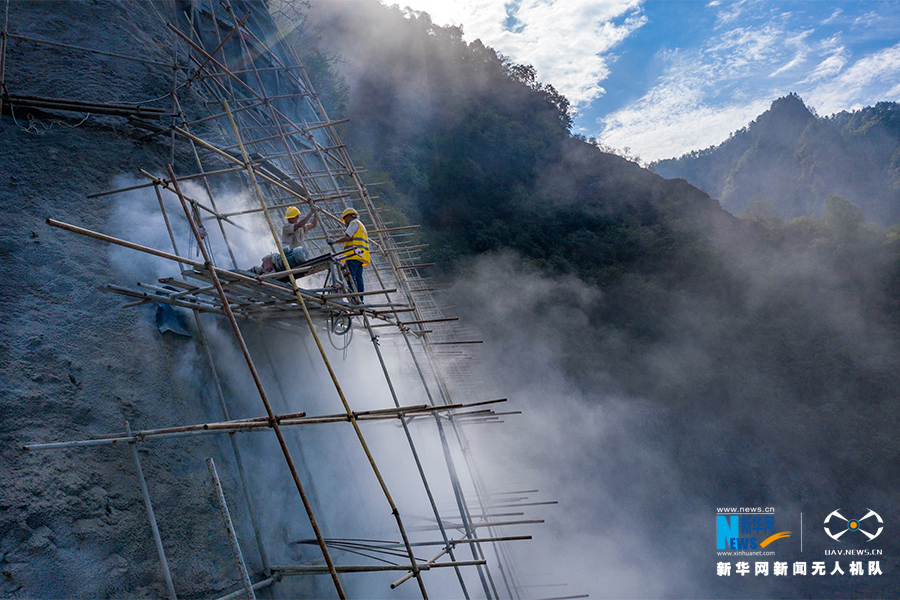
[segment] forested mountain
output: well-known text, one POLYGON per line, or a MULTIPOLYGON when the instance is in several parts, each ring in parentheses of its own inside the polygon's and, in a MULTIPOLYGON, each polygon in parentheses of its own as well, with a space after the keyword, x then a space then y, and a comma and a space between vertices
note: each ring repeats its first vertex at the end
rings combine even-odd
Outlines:
POLYGON ((767 202, 774 213, 783 218, 818 217, 825 213, 824 199, 833 193, 862 208, 865 219, 885 226, 900 223, 900 104, 885 101, 853 112, 842 112, 826 118, 816 116, 797 95, 791 94, 773 102, 771 108, 720 145, 653 164, 657 172, 665 177, 682 177, 706 191, 732 213, 741 214, 753 203, 767 202))
MULTIPOLYGON (((572 414, 560 439, 538 452, 520 440, 511 444, 523 453, 535 452, 552 488, 565 491, 585 517, 571 532, 619 542, 635 535, 633 529, 615 534, 582 525, 612 511, 631 526, 663 513, 674 522, 697 523, 696 514, 729 498, 820 511, 867 498, 900 509, 898 496, 879 482, 900 480, 900 447, 887 423, 897 418, 900 311, 900 247, 896 230, 866 225, 865 220, 893 221, 896 211, 886 200, 896 181, 896 105, 821 120, 795 96, 779 99, 765 115, 717 149, 656 166, 660 173, 686 177, 668 180, 570 134, 566 99, 536 79, 532 68, 514 64, 477 41, 465 43, 458 28, 435 26, 426 14, 385 7, 373 1, 314 3, 310 18, 350 90, 342 115, 350 117, 347 134, 358 162, 370 169, 385 209, 422 226, 421 241, 431 244, 430 260, 457 282, 454 302, 491 344, 490 373, 552 428, 562 414, 572 414), (785 216, 812 215, 786 222, 759 203, 751 214, 737 219, 688 181, 741 206, 724 205, 740 215, 750 200, 767 200, 785 216)), ((709 560, 701 540, 685 544, 685 539, 714 534, 665 526, 648 532, 641 549, 679 547, 686 567, 692 574, 709 560)), ((724 579, 699 575, 687 583, 646 558, 634 558, 657 580, 668 578, 668 596, 734 596, 724 579)), ((834 580, 822 584, 797 578, 746 589, 744 596, 838 596, 847 591, 834 580)), ((891 581, 871 578, 856 585, 877 598, 891 581)), ((527 439, 542 439, 550 433, 543 428, 527 439)))
POLYGON ((707 195, 680 181, 668 181, 618 156, 605 153, 570 133, 569 102, 552 87, 538 82, 531 66, 517 65, 480 42, 464 43, 459 28, 434 26, 427 14, 384 7, 374 2, 324 2, 313 6, 312 18, 324 43, 340 56, 338 65, 349 86, 350 143, 372 173, 369 180, 389 183, 378 190, 412 220, 423 225, 433 247, 432 257, 443 271, 454 269, 456 258, 503 248, 514 249, 538 266, 558 272, 572 272, 591 282, 609 282, 632 268, 639 272, 671 272, 669 262, 685 251, 676 238, 687 244, 692 232, 702 221, 729 219, 707 195))

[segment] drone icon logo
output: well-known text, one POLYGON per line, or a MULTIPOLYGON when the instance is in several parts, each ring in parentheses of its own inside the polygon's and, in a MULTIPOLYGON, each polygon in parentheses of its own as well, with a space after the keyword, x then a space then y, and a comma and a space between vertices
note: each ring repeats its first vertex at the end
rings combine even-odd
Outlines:
POLYGON ((842 516, 839 512, 840 509, 836 509, 826 517, 824 530, 828 536, 837 541, 843 535, 849 531, 857 531, 863 533, 871 541, 880 535, 883 529, 883 520, 876 512, 870 509, 868 513, 860 519, 848 519, 842 516), (862 528, 862 521, 874 516, 878 523, 878 529, 874 534, 870 533, 862 528), (829 527, 829 523, 834 518, 844 520, 844 524, 837 523, 833 526, 837 533, 833 533, 829 527))

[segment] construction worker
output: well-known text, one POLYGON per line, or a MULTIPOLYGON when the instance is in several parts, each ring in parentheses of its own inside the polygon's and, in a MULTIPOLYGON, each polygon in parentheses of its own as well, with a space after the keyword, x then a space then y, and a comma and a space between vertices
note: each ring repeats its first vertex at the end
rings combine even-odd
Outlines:
POLYGON ((357 292, 364 293, 363 267, 370 263, 369 242, 366 228, 358 219, 359 214, 354 208, 348 208, 343 211, 341 219, 346 226, 345 234, 329 243, 344 243, 344 250, 357 248, 362 250, 362 255, 354 254, 349 255, 344 261, 350 271, 357 292))
POLYGON ((307 216, 300 220, 300 210, 295 206, 290 206, 286 211, 285 215, 286 221, 282 227, 281 240, 282 246, 285 253, 288 257, 289 262, 303 262, 309 259, 308 254, 302 243, 303 239, 305 233, 313 229, 318 223, 317 211, 313 207, 307 216), (291 253, 295 255, 292 261, 291 253))
POLYGON ((262 260, 262 265, 251 268, 250 271, 256 274, 261 274, 285 270, 296 267, 310 258, 302 242, 304 234, 314 228, 318 223, 318 216, 314 207, 305 218, 300 219, 300 210, 295 206, 291 206, 286 210, 285 217, 286 221, 283 225, 281 235, 282 248, 288 261, 288 268, 284 266, 280 253, 275 253, 264 256, 262 260))

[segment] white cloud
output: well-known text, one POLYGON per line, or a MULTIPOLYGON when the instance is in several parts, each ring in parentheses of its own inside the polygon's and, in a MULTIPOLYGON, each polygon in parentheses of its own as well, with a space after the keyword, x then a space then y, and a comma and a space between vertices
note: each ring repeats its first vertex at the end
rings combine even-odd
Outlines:
POLYGON ((889 101, 900 101, 897 82, 900 78, 900 42, 896 45, 882 50, 860 59, 831 78, 823 78, 809 96, 809 100, 823 115, 871 103, 872 98, 889 101))
POLYGON ((734 3, 722 6, 721 2, 711 2, 706 6, 711 7, 722 7, 717 14, 716 29, 730 24, 739 19, 744 13, 749 3, 749 0, 741 0, 734 3))
POLYGON ((843 12, 842 8, 837 8, 831 15, 831 16, 821 22, 822 25, 830 24, 836 20, 843 12))
POLYGON ((853 23, 853 27, 871 27, 876 23, 881 20, 881 16, 877 13, 875 11, 871 11, 861 16, 856 18, 853 23))
POLYGON ((605 93, 601 83, 609 74, 608 53, 629 35, 647 22, 641 11, 641 0, 520 0, 504 4, 493 0, 463 0, 456 2, 441 0, 410 0, 404 3, 415 9, 428 12, 436 24, 463 24, 464 38, 469 41, 478 39, 508 56, 515 62, 534 65, 539 80, 553 85, 576 106, 589 102, 605 93))
POLYGON ((731 133, 753 119, 769 107, 772 98, 745 93, 740 88, 732 93, 732 99, 714 104, 710 100, 710 83, 714 86, 721 76, 719 66, 697 62, 697 56, 673 56, 673 66, 668 77, 637 102, 611 114, 602 120, 605 129, 600 137, 604 143, 617 148, 631 147, 631 153, 647 162, 679 155, 691 149, 699 149, 720 143, 731 133))
POLYGON ((839 73, 846 63, 845 49, 841 48, 835 53, 819 63, 813 71, 800 83, 809 83, 833 77, 839 73))
POLYGON ((810 52, 810 47, 807 40, 813 32, 813 30, 805 30, 794 36, 789 36, 786 41, 786 46, 793 48, 793 56, 790 61, 777 69, 768 77, 775 77, 800 67, 805 63, 810 52))

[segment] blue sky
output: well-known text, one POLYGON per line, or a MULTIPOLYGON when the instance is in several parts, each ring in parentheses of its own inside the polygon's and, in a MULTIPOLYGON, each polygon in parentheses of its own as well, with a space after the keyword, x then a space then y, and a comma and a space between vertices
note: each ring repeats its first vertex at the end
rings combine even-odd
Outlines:
POLYGON ((517 62, 535 65, 540 81, 552 84, 570 99, 577 111, 574 131, 629 152, 646 162, 717 144, 767 109, 773 100, 794 91, 822 116, 870 105, 882 100, 900 101, 900 0, 802 1, 743 0, 405 0, 399 4, 428 12, 436 23, 461 25, 468 42, 477 38, 517 62))

